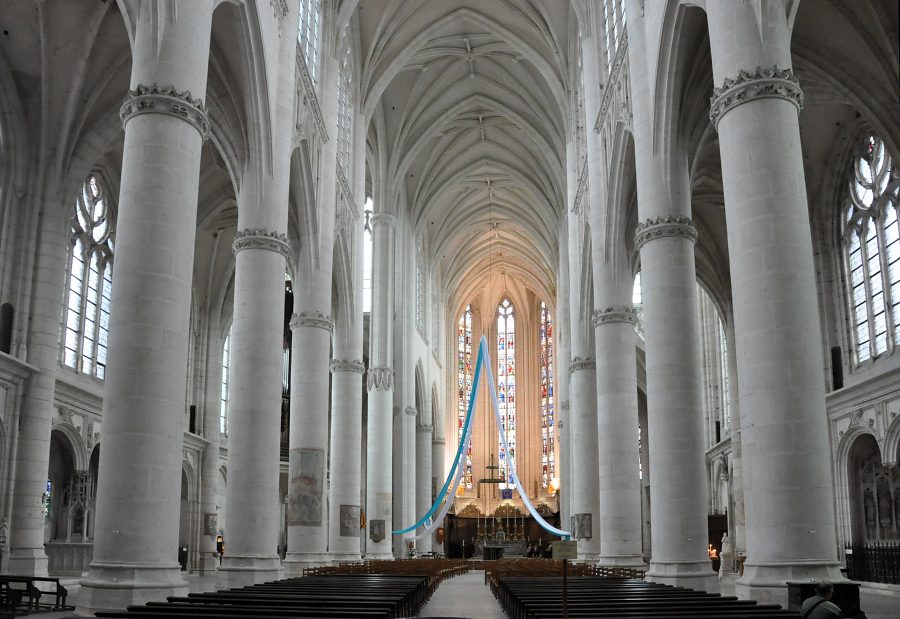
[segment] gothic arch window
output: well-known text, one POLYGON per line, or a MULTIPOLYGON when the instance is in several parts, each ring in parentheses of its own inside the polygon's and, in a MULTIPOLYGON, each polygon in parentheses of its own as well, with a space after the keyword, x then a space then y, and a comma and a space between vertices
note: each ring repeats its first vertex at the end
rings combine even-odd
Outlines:
POLYGON ((556 475, 556 466, 554 433, 555 429, 554 372, 553 356, 554 350, 553 328, 550 311, 545 302, 541 301, 539 308, 540 312, 539 337, 540 407, 542 451, 541 460, 542 469, 541 480, 542 488, 549 488, 556 475))
POLYGON ((514 307, 508 298, 504 298, 497 307, 497 394, 499 403, 501 423, 505 432, 510 453, 506 454, 502 444, 498 444, 500 475, 506 482, 500 484, 501 490, 509 487, 513 480, 509 478, 511 463, 515 463, 516 447, 516 363, 515 359, 516 345, 514 307))
POLYGON ((300 0, 299 9, 298 41, 311 79, 316 82, 318 78, 320 35, 321 11, 320 0, 300 0))
POLYGON ((341 61, 338 100, 338 161, 348 179, 351 172, 350 162, 352 126, 352 108, 353 104, 352 81, 353 70, 351 49, 349 39, 345 39, 345 50, 341 61))
POLYGON ((844 207, 842 244, 849 291, 848 298, 856 365, 893 351, 900 343, 900 225, 897 214, 900 177, 882 140, 870 134, 863 141, 853 160, 847 201, 844 207))
MULTIPOLYGON (((458 400, 458 440, 461 440, 470 394, 471 396, 473 375, 472 308, 468 304, 457 322, 458 400)), ((461 486, 468 490, 473 488, 472 448, 470 443, 467 449, 461 482, 461 486)))
POLYGON ((104 185, 98 176, 91 174, 86 179, 75 198, 71 222, 71 248, 68 261, 66 298, 63 310, 63 322, 61 356, 65 365, 85 374, 104 380, 107 361, 107 347, 113 262, 113 223, 104 185))
POLYGON ((611 73, 613 62, 625 29, 625 17, 624 4, 623 0, 603 0, 602 7, 602 17, 604 25, 607 66, 607 74, 611 73))
POLYGON ((220 418, 220 434, 224 436, 228 435, 228 415, 229 393, 229 378, 231 338, 231 329, 224 339, 222 358, 221 391, 220 418))

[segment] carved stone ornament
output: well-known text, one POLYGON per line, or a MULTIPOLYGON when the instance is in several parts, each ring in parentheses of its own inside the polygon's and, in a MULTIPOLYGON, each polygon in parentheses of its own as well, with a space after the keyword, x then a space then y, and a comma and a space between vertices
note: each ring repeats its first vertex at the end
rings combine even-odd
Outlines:
POLYGON ((667 237, 676 237, 685 238, 695 243, 697 239, 697 231, 689 217, 671 216, 662 216, 647 220, 638 225, 635 235, 635 246, 638 250, 649 241, 667 237))
POLYGON ((287 0, 270 0, 270 3, 275 13, 275 17, 280 19, 286 17, 289 11, 287 0))
POLYGON ((596 360, 592 357, 574 357, 571 362, 569 368, 570 373, 581 370, 592 370, 596 369, 596 360))
POLYGON ((758 66, 752 71, 740 70, 735 79, 726 78, 720 88, 715 88, 711 100, 710 118, 716 128, 722 117, 730 110, 744 103, 763 98, 780 98, 794 104, 799 112, 803 108, 804 97, 798 81, 791 69, 780 69, 776 66, 764 68, 758 66))
POLYGON ((394 215, 385 213, 378 213, 371 216, 370 221, 373 231, 380 225, 384 225, 389 227, 393 227, 395 223, 396 218, 394 215))
POLYGON ((432 440, 432 444, 435 445, 445 445, 446 441, 443 437, 434 437, 432 440))
POLYGON ((560 402, 560 410, 563 411, 568 411, 570 408, 570 402, 567 400, 560 402))
POLYGON ((423 424, 425 425, 417 425, 417 432, 428 433, 432 433, 433 431, 433 426, 428 424, 423 424))
POLYGON ((270 231, 263 229, 245 229, 237 232, 233 243, 233 252, 236 254, 245 249, 260 249, 272 251, 282 254, 289 261, 292 259, 290 246, 286 234, 280 233, 276 231, 270 231))
POLYGON ((292 314, 289 324, 290 329, 293 331, 297 329, 306 327, 317 328, 324 330, 330 333, 334 330, 334 323, 331 317, 316 311, 311 311, 292 314))
POLYGON ((361 374, 365 371, 365 366, 360 360, 332 360, 330 366, 330 370, 332 373, 337 372, 355 372, 361 374))
POLYGON ((633 307, 623 306, 613 306, 608 308, 594 310, 592 317, 592 323, 594 327, 610 323, 627 323, 632 325, 636 325, 638 321, 637 313, 633 307))
POLYGON ((416 408, 411 406, 407 406, 405 410, 406 415, 414 417, 418 415, 418 412, 416 408))
POLYGON ((119 115, 124 127, 130 119, 138 115, 151 113, 169 115, 186 121, 197 129, 203 140, 207 140, 209 129, 207 111, 202 100, 192 98, 190 91, 177 91, 173 85, 161 86, 155 83, 149 86, 139 84, 136 89, 129 91, 120 109, 119 115))
POLYGON ((373 388, 381 390, 390 390, 393 386, 393 371, 391 368, 383 367, 370 367, 367 373, 367 390, 371 391, 373 388))

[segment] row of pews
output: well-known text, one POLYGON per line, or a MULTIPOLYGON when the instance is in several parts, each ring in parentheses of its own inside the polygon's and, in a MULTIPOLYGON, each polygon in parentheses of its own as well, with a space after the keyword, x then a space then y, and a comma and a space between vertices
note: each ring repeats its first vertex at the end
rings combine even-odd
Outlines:
POLYGON ((795 619, 799 617, 796 611, 785 610, 776 605, 763 605, 751 600, 739 600, 733 596, 724 596, 630 578, 590 576, 576 576, 567 578, 566 595, 567 600, 565 612, 563 606, 563 578, 559 576, 521 576, 499 575, 491 583, 491 589, 510 619, 557 619, 566 616, 572 619, 605 617, 655 619, 692 618, 763 619, 795 619))
POLYGON ((97 617, 129 619, 176 617, 203 619, 234 619, 238 617, 256 619, 298 617, 329 619, 391 619, 416 615, 418 611, 428 600, 440 581, 468 570, 464 561, 430 560, 365 562, 311 569, 302 577, 219 591, 168 597, 166 602, 149 602, 144 605, 133 605, 122 611, 103 611, 96 613, 97 617))

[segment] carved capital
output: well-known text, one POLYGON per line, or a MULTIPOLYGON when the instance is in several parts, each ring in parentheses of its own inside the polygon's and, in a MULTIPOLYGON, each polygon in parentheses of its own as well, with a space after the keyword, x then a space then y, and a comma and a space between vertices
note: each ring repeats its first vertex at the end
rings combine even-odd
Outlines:
POLYGON ((275 231, 270 231, 263 229, 246 229, 237 231, 233 244, 233 252, 236 254, 241 251, 247 249, 259 249, 273 251, 282 254, 289 262, 291 259, 291 249, 286 235, 275 231))
POLYGON ((201 99, 192 98, 190 91, 177 91, 173 85, 160 85, 155 83, 150 86, 139 84, 136 89, 129 91, 120 109, 119 115, 124 127, 131 118, 143 114, 161 114, 175 117, 184 120, 196 128, 204 141, 208 138, 209 126, 206 108, 201 99))
POLYGON ((417 425, 417 432, 428 433, 432 433, 433 431, 433 426, 428 424, 425 424, 421 425, 417 425))
POLYGON ((404 411, 406 415, 414 417, 418 415, 418 412, 416 408, 412 406, 407 406, 404 411))
POLYGON ((394 215, 386 213, 377 213, 370 216, 370 221, 373 231, 379 226, 383 225, 387 227, 393 228, 396 218, 394 215))
POLYGON ((574 357, 569 366, 570 373, 581 370, 596 370, 596 360, 592 357, 574 357))
POLYGON ((726 78, 720 88, 715 88, 711 101, 710 118, 716 129, 722 117, 730 110, 744 103, 764 98, 778 98, 786 100, 796 106, 799 113, 803 106, 804 98, 798 79, 794 75, 792 69, 780 69, 774 65, 766 68, 758 67, 751 71, 740 70, 734 79, 726 78))
POLYGON ((380 390, 391 390, 393 386, 393 369, 386 367, 370 367, 367 373, 367 390, 371 391, 374 388, 380 390))
POLYGON ((334 327, 334 323, 331 317, 320 312, 314 311, 292 314, 289 324, 292 331, 302 328, 318 328, 331 333, 334 327))
POLYGON ((638 321, 637 313, 633 307, 625 306, 613 306, 594 310, 592 317, 592 323, 594 327, 610 323, 627 323, 632 325, 636 325, 638 321))
POLYGON ((646 220, 644 223, 638 224, 635 236, 635 246, 639 251, 643 245, 652 240, 667 237, 676 237, 685 238, 695 243, 697 239, 697 232, 690 217, 663 216, 646 220))
POLYGON ((330 370, 332 373, 339 372, 354 372, 360 374, 362 374, 365 370, 364 364, 358 360, 332 360, 330 364, 330 370))

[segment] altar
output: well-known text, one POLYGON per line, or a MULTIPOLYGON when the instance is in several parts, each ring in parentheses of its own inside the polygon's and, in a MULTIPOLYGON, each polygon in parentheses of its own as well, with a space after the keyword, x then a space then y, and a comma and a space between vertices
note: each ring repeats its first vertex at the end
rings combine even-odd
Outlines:
POLYGON ((476 555, 480 555, 485 560, 492 560, 507 557, 524 557, 526 552, 526 544, 525 540, 488 540, 482 541, 480 540, 475 542, 476 555))

